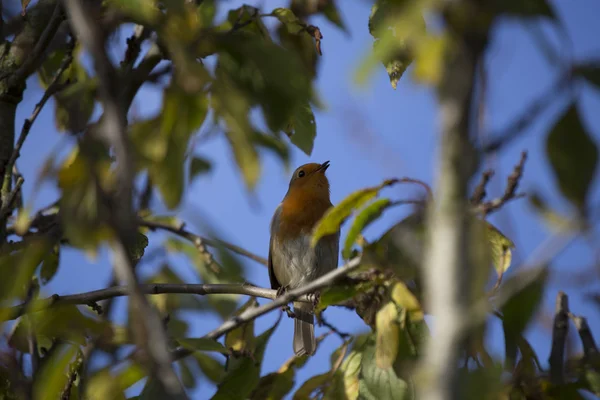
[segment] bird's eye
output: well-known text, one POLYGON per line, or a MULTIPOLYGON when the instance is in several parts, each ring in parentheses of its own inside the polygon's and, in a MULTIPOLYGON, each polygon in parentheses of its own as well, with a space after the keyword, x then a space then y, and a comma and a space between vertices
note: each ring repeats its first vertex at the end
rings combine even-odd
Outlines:
POLYGON ((301 169, 298 173, 298 177, 300 178, 305 176, 305 172, 302 170, 301 169))

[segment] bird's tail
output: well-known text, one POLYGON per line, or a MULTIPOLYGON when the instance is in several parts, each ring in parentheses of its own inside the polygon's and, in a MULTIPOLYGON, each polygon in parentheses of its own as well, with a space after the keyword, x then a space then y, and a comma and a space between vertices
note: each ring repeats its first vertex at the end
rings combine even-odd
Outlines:
POLYGON ((316 352, 316 342, 314 334, 314 322, 313 305, 308 303, 298 302, 293 302, 295 315, 294 324, 294 329, 293 348, 296 355, 301 356, 305 354, 312 355, 316 352))

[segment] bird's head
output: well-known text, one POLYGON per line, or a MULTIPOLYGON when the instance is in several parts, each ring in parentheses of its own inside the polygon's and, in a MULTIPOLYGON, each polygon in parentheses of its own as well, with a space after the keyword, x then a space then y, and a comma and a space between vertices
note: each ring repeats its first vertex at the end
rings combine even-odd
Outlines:
POLYGON ((315 163, 310 163, 302 165, 295 170, 290 182, 288 192, 286 196, 313 197, 329 199, 330 189, 329 183, 325 173, 330 164, 329 161, 325 161, 323 164, 315 163))

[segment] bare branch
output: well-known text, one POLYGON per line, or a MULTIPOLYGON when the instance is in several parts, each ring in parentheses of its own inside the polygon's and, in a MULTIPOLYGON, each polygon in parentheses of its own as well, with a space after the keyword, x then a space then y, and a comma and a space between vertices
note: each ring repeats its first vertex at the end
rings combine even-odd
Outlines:
POLYGON ((192 242, 196 247, 206 245, 213 247, 217 247, 221 246, 235 253, 253 260, 267 267, 268 261, 264 258, 259 256, 233 244, 220 240, 212 240, 192 233, 184 229, 184 225, 177 227, 164 223, 146 220, 140 220, 139 224, 148 228, 165 230, 177 235, 192 242))
POLYGON ((579 316, 571 315, 571 317, 578 331, 582 344, 584 355, 587 361, 592 362, 599 362, 599 354, 598 349, 596 345, 595 340, 587 323, 587 318, 579 316))
POLYGON ((568 332, 569 313, 568 296, 562 291, 558 293, 556 300, 556 308, 553 327, 552 340, 552 347, 549 359, 550 371, 550 378, 553 384, 561 384, 564 380, 564 353, 566 340, 568 332))
POLYGON ((494 174, 494 170, 487 170, 483 172, 481 179, 479 183, 475 189, 473 194, 470 200, 473 205, 477 205, 481 203, 485 198, 487 194, 486 189, 487 185, 494 174))
MULTIPOLYGON (((278 291, 246 284, 179 284, 157 283, 155 284, 141 284, 138 286, 141 292, 148 295, 169 294, 194 294, 199 295, 222 294, 237 294, 263 298, 268 299, 275 299, 278 291)), ((25 303, 1 311, 7 316, 6 320, 10 320, 15 319, 27 313, 42 311, 49 308, 65 305, 90 305, 100 301, 129 295, 128 287, 124 286, 112 286, 107 288, 83 293, 62 296, 55 294, 47 298, 25 303)), ((310 302, 312 300, 305 296, 296 299, 296 301, 310 302)))

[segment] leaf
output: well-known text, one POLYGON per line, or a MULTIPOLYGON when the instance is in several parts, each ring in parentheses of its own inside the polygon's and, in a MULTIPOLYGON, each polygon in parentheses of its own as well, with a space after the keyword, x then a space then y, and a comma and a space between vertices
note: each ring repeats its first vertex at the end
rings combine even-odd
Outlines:
POLYGON ((109 4, 118 8, 122 13, 133 16, 139 20, 152 24, 159 18, 161 14, 155 0, 109 0, 109 4))
POLYGON ((596 89, 600 89, 600 64, 595 64, 589 63, 575 66, 573 70, 573 74, 579 75, 588 81, 588 82, 596 87, 596 89))
POLYGON ((432 85, 437 85, 441 81, 443 70, 443 64, 446 52, 451 42, 445 34, 439 35, 425 35, 416 43, 414 54, 415 60, 414 77, 416 81, 432 85))
POLYGON ((389 368, 383 369, 378 367, 376 360, 376 348, 372 342, 364 348, 362 360, 361 378, 359 382, 360 398, 371 398, 379 400, 402 400, 410 398, 408 384, 403 380, 398 378, 393 368, 389 368))
POLYGON ((260 379, 258 386, 250 398, 252 400, 276 400, 284 398, 286 394, 288 394, 294 385, 294 369, 290 368, 282 372, 280 371, 268 374, 260 379))
POLYGON ((316 121, 311 107, 308 103, 297 106, 292 116, 291 121, 287 127, 286 132, 290 138, 291 142, 306 154, 310 156, 312 152, 316 135, 316 121))
POLYGON ((424 314, 421 306, 419 302, 412 292, 408 288, 402 281, 397 281, 392 289, 391 298, 395 304, 408 312, 412 322, 416 322, 424 320, 424 314))
POLYGON ((397 180, 390 179, 385 181, 380 185, 360 190, 353 193, 340 202, 337 206, 331 207, 317 224, 314 229, 311 241, 311 246, 315 246, 320 239, 325 236, 336 233, 343 221, 357 209, 378 195, 379 191, 386 187, 396 184, 397 180))
POLYGON ((383 212, 386 209, 392 204, 389 199, 383 198, 385 199, 379 199, 366 206, 359 212, 347 233, 342 252, 342 256, 346 259, 350 258, 353 246, 359 236, 364 230, 369 225, 377 219, 383 212))
MULTIPOLYGON (((234 329, 227 333, 225 337, 225 347, 237 351, 250 350, 254 348, 254 321, 250 321, 234 329)), ((234 316, 238 316, 248 309, 259 306, 255 298, 251 297, 246 303, 235 312, 234 316)))
POLYGON ((194 179, 198 175, 205 173, 211 170, 212 167, 211 162, 203 158, 195 156, 192 159, 190 163, 190 179, 194 179))
POLYGON ((512 250, 515 246, 513 242, 499 231, 498 229, 485 220, 487 238, 490 248, 492 262, 499 277, 501 277, 510 267, 512 259, 512 250))
POLYGON ((589 367, 585 369, 584 376, 589 388, 594 394, 599 395, 600 395, 600 373, 596 372, 591 368, 589 367))
POLYGON ((132 260, 134 264, 138 262, 144 256, 145 250, 149 243, 148 237, 140 232, 136 232, 136 236, 132 243, 130 248, 128 249, 129 255, 132 260))
POLYGON ((317 309, 317 312, 323 311, 326 307, 337 304, 350 299, 354 297, 358 292, 358 288, 354 285, 345 285, 338 284, 326 288, 321 292, 317 309))
POLYGON ((257 386, 259 382, 260 374, 260 370, 264 354, 268 341, 282 318, 279 318, 274 325, 256 338, 255 345, 253 349, 253 358, 245 357, 230 360, 230 369, 224 379, 218 386, 217 392, 211 399, 216 400, 243 399, 248 398, 257 386))
POLYGON ((381 369, 387 369, 392 366, 396 358, 398 352, 399 328, 397 321, 398 311, 394 302, 389 302, 378 311, 376 317, 376 346, 375 357, 377 367, 381 369))
POLYGON ((207 338, 185 338, 176 340, 184 347, 191 350, 197 351, 201 351, 218 352, 224 354, 229 354, 229 350, 222 345, 222 344, 215 340, 207 338))
POLYGON ((337 26, 345 32, 350 33, 343 21, 338 10, 335 0, 330 0, 326 2, 325 8, 322 11, 322 12, 328 20, 337 26))
POLYGON ((41 283, 45 285, 53 278, 57 271, 59 266, 60 254, 60 245, 55 245, 47 254, 44 258, 41 265, 40 272, 40 279, 41 283))
POLYGON ((499 6, 497 13, 505 13, 515 17, 525 18, 540 17, 546 17, 555 20, 556 16, 550 4, 545 0, 508 0, 503 2, 493 3, 499 6))
POLYGON ((524 331, 530 320, 539 306, 543 293, 547 278, 547 273, 546 269, 533 269, 525 271, 518 275, 513 276, 504 283, 499 296, 505 291, 507 293, 514 293, 506 302, 501 309, 503 316, 503 322, 505 329, 515 335, 519 335, 524 331), (518 282, 524 281, 530 282, 524 286, 518 282))
POLYGON ((217 383, 222 381, 225 375, 225 370, 223 365, 208 354, 199 352, 194 352, 191 357, 195 360, 203 374, 213 383, 217 383))
POLYGON ((293 396, 293 400, 298 400, 309 399, 311 394, 316 390, 327 383, 331 378, 331 374, 328 372, 311 377, 306 380, 298 389, 293 396))
POLYGON ((33 398, 43 400, 47 399, 50 400, 61 398, 69 377, 70 365, 73 361, 78 351, 78 346, 69 344, 61 346, 52 353, 51 359, 45 361, 35 380, 33 387, 33 398))
POLYGON ((546 153, 562 194, 581 211, 585 210, 589 189, 597 168, 598 158, 598 147, 586 130, 580 118, 577 107, 574 103, 558 120, 547 137, 546 144, 546 153))
POLYGON ((289 165, 290 157, 290 153, 287 144, 282 141, 278 135, 259 132, 255 132, 252 138, 253 143, 259 146, 269 150, 276 154, 283 162, 286 167, 289 165))

